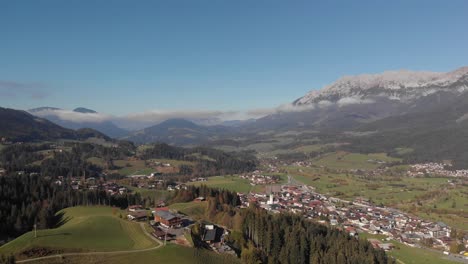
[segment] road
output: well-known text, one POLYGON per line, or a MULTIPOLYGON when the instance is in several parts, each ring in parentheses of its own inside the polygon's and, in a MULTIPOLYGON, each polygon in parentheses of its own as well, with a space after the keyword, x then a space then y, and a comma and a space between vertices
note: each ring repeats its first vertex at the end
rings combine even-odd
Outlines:
POLYGON ((80 256, 101 255, 121 254, 136 253, 150 251, 155 250, 163 246, 163 243, 147 232, 144 226, 144 223, 140 223, 140 226, 144 234, 150 238, 154 241, 158 243, 158 245, 154 247, 146 249, 129 250, 117 251, 94 252, 74 253, 67 253, 61 254, 42 257, 28 259, 24 260, 19 260, 15 262, 17 263, 25 263, 48 259, 67 257, 74 256, 80 256))

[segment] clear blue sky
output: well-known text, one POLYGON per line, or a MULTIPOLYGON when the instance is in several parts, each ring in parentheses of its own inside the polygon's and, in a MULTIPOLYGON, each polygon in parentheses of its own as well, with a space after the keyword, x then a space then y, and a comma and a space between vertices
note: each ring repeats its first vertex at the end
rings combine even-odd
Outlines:
POLYGON ((310 90, 328 84, 343 75, 378 72, 395 69, 448 71, 468 64, 468 1, 459 0, 439 1, 281 1, 272 0, 258 1, 189 0, 185 1, 83 1, 0 1, 0 106, 24 109, 40 106, 55 106, 65 108, 84 106, 103 112, 118 115, 152 109, 172 109, 237 110, 271 107, 294 100, 310 90))

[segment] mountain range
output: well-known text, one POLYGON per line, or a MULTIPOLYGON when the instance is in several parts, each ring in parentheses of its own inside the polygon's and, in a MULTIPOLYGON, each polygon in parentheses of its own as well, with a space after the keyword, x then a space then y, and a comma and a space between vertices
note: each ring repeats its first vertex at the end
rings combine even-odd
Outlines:
POLYGON ((109 141, 111 139, 97 131, 87 128, 75 130, 64 128, 46 119, 35 116, 25 111, 5 108, 0 108, 0 138, 3 138, 8 141, 35 141, 46 140, 69 139, 73 139, 77 140, 86 139, 91 137, 102 138, 109 141))
POLYGON ((161 123, 132 133, 128 136, 123 138, 137 143, 158 142, 163 142, 176 145, 197 145, 203 142, 205 142, 219 139, 220 137, 224 137, 231 133, 231 129, 224 126, 203 126, 184 119, 170 119, 161 123))
MULTIPOLYGON (((197 145, 229 140, 247 140, 252 143, 259 138, 265 141, 265 136, 272 131, 276 133, 321 133, 338 140, 348 142, 352 146, 359 146, 359 150, 392 152, 396 147, 410 147, 421 157, 427 156, 427 150, 431 150, 431 157, 458 159, 462 157, 468 158, 468 153, 464 150, 468 143, 468 67, 463 67, 451 72, 444 73, 424 72, 414 72, 405 70, 343 77, 319 90, 313 90, 285 107, 279 108, 272 114, 254 120, 225 122, 221 125, 202 125, 183 119, 171 119, 150 127, 134 132, 128 132, 118 127, 110 121, 104 119, 100 122, 68 121, 61 119, 59 114, 62 109, 47 107, 28 110, 29 112, 49 120, 61 126, 73 129, 77 129, 85 127, 92 128, 113 137, 126 139, 137 143, 164 142, 176 145, 197 145)), ((34 124, 30 135, 18 133, 20 138, 31 137, 47 138, 59 135, 63 137, 73 137, 73 132, 55 125, 42 118, 38 118, 21 111, 10 116, 3 109, 3 122, 2 135, 10 136, 15 133, 7 124, 11 122, 14 127, 20 127, 19 123, 23 122, 23 128, 28 121, 34 124)), ((86 117, 99 115, 95 111, 84 108, 76 108, 73 112, 86 117)))

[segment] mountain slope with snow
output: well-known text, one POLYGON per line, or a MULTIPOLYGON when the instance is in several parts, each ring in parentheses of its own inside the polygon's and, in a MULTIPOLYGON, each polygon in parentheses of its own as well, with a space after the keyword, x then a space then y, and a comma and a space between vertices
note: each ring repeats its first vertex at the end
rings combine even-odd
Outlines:
POLYGON ((403 102, 410 102, 427 95, 442 91, 457 93, 468 91, 468 67, 463 67, 453 71, 444 73, 442 72, 421 72, 404 70, 396 71, 388 71, 377 74, 365 74, 354 76, 345 76, 333 83, 324 87, 319 90, 313 90, 297 100, 293 104, 298 106, 317 103, 346 101, 355 102, 366 102, 360 100, 365 100, 369 101, 374 98, 383 97, 393 100, 399 100, 403 102))

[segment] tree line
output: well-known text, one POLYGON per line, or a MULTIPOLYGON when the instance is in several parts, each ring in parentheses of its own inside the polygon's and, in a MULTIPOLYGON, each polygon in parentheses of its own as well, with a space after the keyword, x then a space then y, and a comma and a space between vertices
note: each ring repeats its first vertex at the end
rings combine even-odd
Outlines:
POLYGON ((111 195, 103 190, 83 190, 77 191, 72 189, 70 184, 66 182, 61 185, 54 184, 53 180, 39 175, 24 175, 20 176, 10 176, 0 177, 0 224, 0 234, 5 237, 1 239, 8 239, 16 237, 31 230, 36 223, 38 229, 50 228, 55 227, 60 224, 63 219, 61 214, 57 214, 60 210, 68 207, 84 205, 104 205, 125 208, 130 204, 140 204, 145 202, 139 193, 118 195, 111 195))
POLYGON ((192 161, 197 164, 192 167, 187 166, 181 169, 184 174, 191 172, 195 176, 206 176, 232 174, 241 173, 255 170, 258 162, 255 156, 247 152, 234 152, 228 153, 220 150, 204 147, 186 148, 171 146, 164 143, 153 144, 151 148, 145 150, 140 154, 140 158, 147 160, 148 159, 171 159, 188 161, 192 161))
POLYGON ((354 263, 358 264, 375 263, 394 263, 387 256, 383 250, 374 249, 368 241, 364 240, 360 240, 350 236, 345 232, 330 228, 311 221, 297 215, 287 214, 272 215, 262 209, 253 207, 246 210, 245 209, 242 228, 242 234, 245 241, 241 255, 242 263, 303 263, 326 264, 349 264, 354 263))

